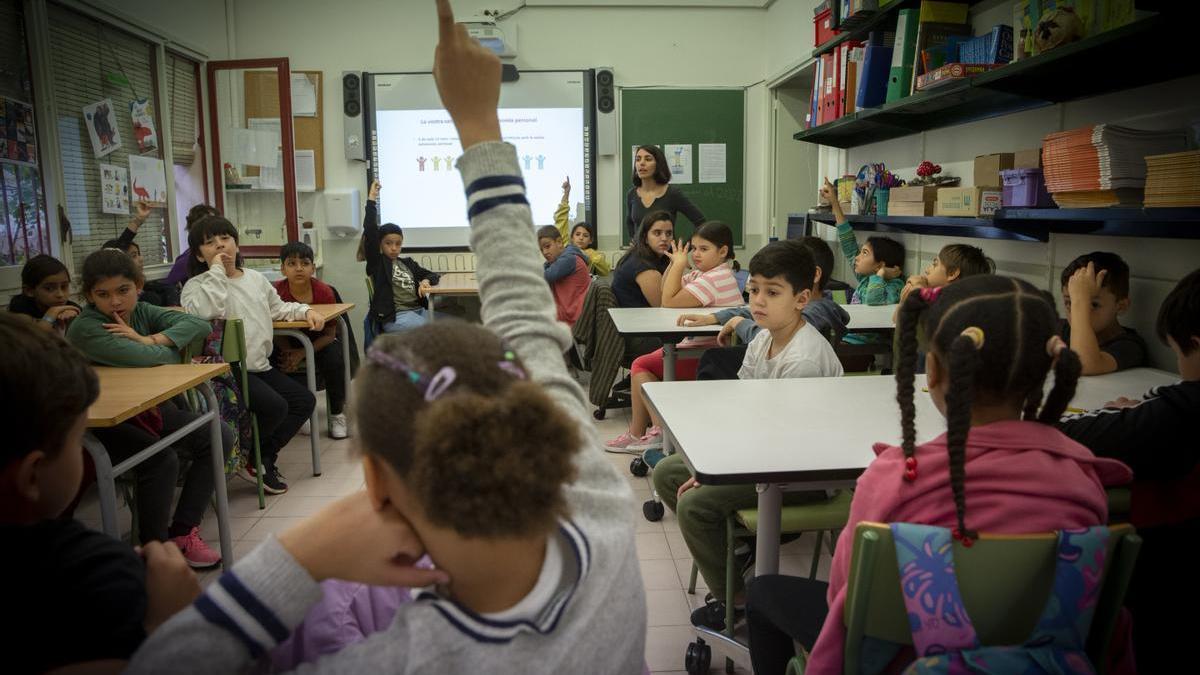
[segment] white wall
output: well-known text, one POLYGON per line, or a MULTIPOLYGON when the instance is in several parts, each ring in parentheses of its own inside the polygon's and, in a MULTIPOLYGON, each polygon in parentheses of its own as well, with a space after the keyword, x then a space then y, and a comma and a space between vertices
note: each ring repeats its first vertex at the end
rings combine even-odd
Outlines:
MULTIPOLYGON (((706 87, 747 86, 763 81, 766 67, 763 39, 765 10, 750 8, 654 8, 589 6, 553 8, 527 7, 501 25, 517 25, 519 69, 579 68, 613 66, 618 86, 663 86, 706 87)), ((236 51, 238 58, 288 56, 293 70, 324 70, 325 148, 326 190, 366 186, 365 164, 343 159, 341 95, 337 82, 342 70, 389 71, 426 71, 431 68, 437 30, 432 3, 427 0, 358 0, 348 12, 349 3, 331 3, 326 0, 235 0, 236 51)), ((766 238, 765 194, 767 94, 761 83, 747 91, 746 231, 748 248, 755 251, 766 238)), ((616 247, 624 190, 617 158, 598 158, 596 204, 601 248, 616 247)), ((357 241, 329 239, 324 242, 325 278, 339 287, 348 300, 366 305, 360 264, 353 261, 357 241)), ((459 17, 484 8, 505 8, 516 3, 459 0, 454 3, 459 17)))
POLYGON ((812 8, 818 3, 813 0, 776 0, 767 10, 765 30, 767 65, 765 75, 769 81, 809 58, 814 47, 814 29, 812 8))
POLYGON ((228 43, 226 29, 226 0, 189 0, 185 2, 163 2, 159 0, 91 0, 98 6, 106 6, 153 27, 166 36, 183 44, 202 51, 212 60, 228 58, 228 43))

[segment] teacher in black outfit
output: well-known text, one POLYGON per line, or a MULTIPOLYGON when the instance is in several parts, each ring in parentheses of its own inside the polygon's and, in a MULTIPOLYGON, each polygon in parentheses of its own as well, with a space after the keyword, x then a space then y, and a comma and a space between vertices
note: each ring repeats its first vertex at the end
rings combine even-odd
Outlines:
MULTIPOLYGON (((682 212, 691 222, 694 229, 706 221, 704 214, 691 202, 683 192, 669 184, 671 174, 666 158, 661 149, 652 145, 641 145, 636 149, 634 172, 632 180, 633 186, 627 194, 626 227, 630 242, 634 240, 637 229, 648 212, 663 211, 670 213, 673 224, 678 213, 682 212)), ((676 227, 677 236, 690 241, 691 233, 683 233, 676 227)))

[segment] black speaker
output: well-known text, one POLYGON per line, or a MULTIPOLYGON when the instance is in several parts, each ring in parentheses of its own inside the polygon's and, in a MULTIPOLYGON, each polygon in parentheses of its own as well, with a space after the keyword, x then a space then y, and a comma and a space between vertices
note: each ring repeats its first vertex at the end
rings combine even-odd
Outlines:
POLYGON ((602 113, 612 113, 615 109, 615 86, 613 73, 611 69, 604 68, 602 69, 597 69, 595 78, 596 88, 596 102, 597 110, 602 113))
POLYGON ((362 115, 363 109, 362 78, 360 73, 356 71, 343 71, 342 78, 343 109, 344 117, 344 145, 346 158, 361 161, 365 160, 364 128, 362 115))
POLYGON ((617 140, 615 107, 616 89, 613 71, 610 67, 597 67, 594 72, 594 102, 596 110, 596 137, 595 142, 598 153, 603 156, 612 156, 617 154, 617 140))

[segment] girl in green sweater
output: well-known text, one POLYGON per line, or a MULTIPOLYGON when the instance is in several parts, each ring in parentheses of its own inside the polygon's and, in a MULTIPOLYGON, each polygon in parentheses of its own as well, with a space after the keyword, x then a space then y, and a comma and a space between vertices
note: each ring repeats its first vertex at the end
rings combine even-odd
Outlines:
MULTIPOLYGON (((180 349, 211 332, 209 322, 183 312, 165 309, 137 301, 144 280, 133 259, 120 250, 104 249, 90 254, 83 263, 83 292, 89 304, 69 326, 66 339, 94 363, 117 367, 146 367, 180 362, 180 349)), ((193 568, 204 568, 219 564, 221 557, 199 536, 199 525, 214 491, 208 430, 204 426, 134 467, 140 541, 173 541, 193 568), (172 520, 170 509, 179 470, 179 456, 192 459, 172 520)), ((115 465, 195 419, 196 415, 167 402, 115 427, 91 431, 106 449, 115 465)), ((233 446, 233 435, 223 427, 224 452, 233 446)))

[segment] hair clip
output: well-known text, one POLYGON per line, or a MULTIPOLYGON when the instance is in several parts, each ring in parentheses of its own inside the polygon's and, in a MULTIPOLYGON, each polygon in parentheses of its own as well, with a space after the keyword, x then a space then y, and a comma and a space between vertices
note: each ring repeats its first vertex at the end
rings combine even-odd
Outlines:
POLYGON ((971 326, 964 329, 961 334, 962 335, 971 339, 974 345, 977 350, 982 348, 984 344, 984 331, 980 328, 976 326, 971 326))
POLYGON ((1059 357, 1062 351, 1068 347, 1059 335, 1053 335, 1047 340, 1046 347, 1047 355, 1053 358, 1059 357))
POLYGON ((371 347, 366 354, 370 360, 406 378, 422 393, 426 401, 432 401, 438 398, 453 384, 457 376, 455 369, 450 366, 445 366, 440 369, 430 378, 425 378, 417 371, 402 360, 384 352, 376 347, 371 347))
POLYGON ((515 363, 515 353, 511 350, 504 351, 504 360, 497 363, 498 367, 518 379, 526 379, 527 375, 523 369, 515 363))
POLYGON ((925 287, 918 290, 920 296, 927 304, 931 304, 939 298, 944 287, 937 287, 933 288, 925 287))

